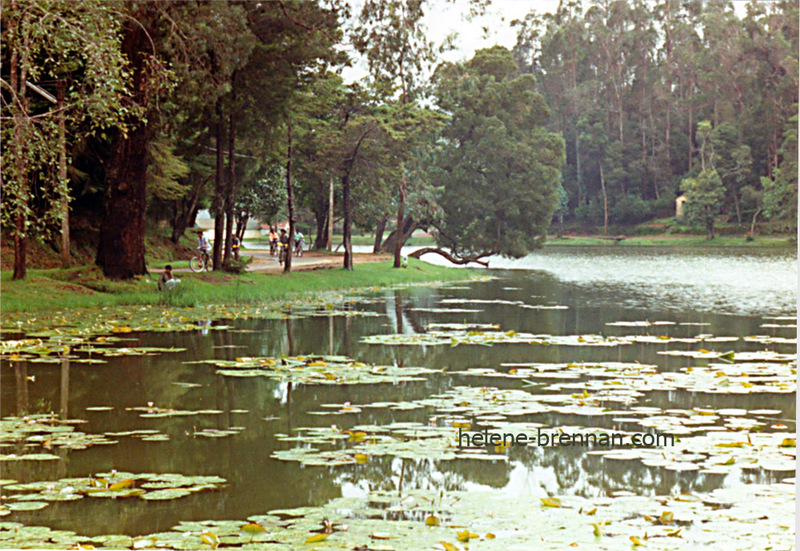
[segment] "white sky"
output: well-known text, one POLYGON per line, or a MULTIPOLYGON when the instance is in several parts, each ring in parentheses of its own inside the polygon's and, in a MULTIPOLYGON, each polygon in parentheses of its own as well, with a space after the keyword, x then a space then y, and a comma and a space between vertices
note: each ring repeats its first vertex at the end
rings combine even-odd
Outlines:
MULTIPOLYGON (((516 30, 511 28, 510 22, 516 19, 522 19, 531 11, 544 12, 554 12, 557 8, 560 0, 493 0, 485 15, 467 21, 469 4, 464 0, 457 0, 453 3, 442 0, 431 0, 426 13, 425 22, 429 39, 437 46, 450 34, 456 32, 458 36, 455 41, 457 48, 442 55, 441 59, 447 61, 457 61, 471 58, 476 50, 493 46, 498 44, 510 48, 516 43, 516 30)), ((345 82, 351 82, 365 76, 367 72, 366 66, 362 61, 349 68, 345 68, 342 73, 345 82)), ((356 0, 352 5, 352 12, 355 17, 360 12, 361 4, 356 0)))
MULTIPOLYGON (((485 15, 467 22, 469 3, 465 0, 457 0, 453 3, 442 0, 430 0, 427 10, 425 20, 429 38, 437 45, 441 43, 447 35, 457 31, 458 35, 455 42, 459 47, 441 56, 441 60, 456 61, 471 58, 474 52, 479 49, 499 45, 512 48, 516 42, 516 30, 509 25, 515 19, 522 19, 532 11, 543 13, 552 13, 558 8, 559 0, 493 0, 485 15)), ((342 73, 345 83, 360 79, 368 73, 364 61, 355 63, 353 67, 345 68, 342 73)), ((734 0, 734 9, 740 17, 744 16, 746 0, 734 0)), ((357 17, 362 3, 356 0, 352 4, 352 14, 357 17)))

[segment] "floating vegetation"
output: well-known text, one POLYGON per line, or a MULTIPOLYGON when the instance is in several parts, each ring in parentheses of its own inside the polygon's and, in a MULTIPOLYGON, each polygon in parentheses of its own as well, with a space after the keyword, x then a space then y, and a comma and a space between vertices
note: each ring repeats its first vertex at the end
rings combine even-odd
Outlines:
POLYGON ((439 301, 443 304, 493 304, 514 306, 526 309, 541 310, 565 310, 569 307, 562 305, 541 305, 529 304, 522 301, 513 301, 501 299, 469 299, 450 298, 439 301))
POLYGON ((344 356, 295 356, 293 357, 244 357, 233 360, 204 360, 190 363, 206 363, 219 367, 217 373, 225 376, 238 377, 266 377, 281 381, 288 381, 304 384, 314 384, 331 385, 354 384, 393 383, 404 381, 424 380, 423 376, 437 371, 418 367, 378 366, 359 362, 344 356))
POLYGON ((176 499, 198 492, 220 488, 226 482, 223 478, 215 476, 189 476, 168 473, 162 474, 133 473, 112 471, 85 478, 65 478, 60 480, 10 484, 3 487, 3 492, 8 492, 0 509, 6 507, 11 511, 34 510, 46 507, 49 502, 79 500, 85 497, 119 499, 136 497, 145 500, 163 500, 176 499))
POLYGON ((426 333, 413 334, 401 333, 403 334, 369 335, 361 338, 361 342, 369 344, 395 345, 468 345, 521 344, 554 345, 559 346, 589 346, 612 347, 636 344, 648 344, 732 342, 739 340, 738 337, 716 337, 709 335, 701 335, 691 338, 681 338, 665 336, 634 335, 620 336, 582 335, 560 335, 521 333, 511 330, 505 332, 453 329, 451 330, 433 330, 426 333))
POLYGON ((0 461, 30 461, 53 460, 61 459, 60 456, 49 453, 40 453, 33 450, 44 448, 48 450, 59 449, 66 449, 70 450, 83 449, 97 445, 115 444, 116 441, 108 439, 105 435, 89 434, 77 431, 73 425, 86 422, 82 420, 62 420, 55 417, 51 414, 37 414, 21 417, 7 417, 0 420, 0 444, 5 448, 9 446, 15 446, 15 453, 5 454, 0 454, 0 461))
POLYGON ((167 531, 134 538, 116 535, 88 537, 69 532, 11 522, 0 522, 0 546, 75 548, 92 545, 116 549, 139 549, 149 547, 165 549, 209 549, 214 547, 277 550, 301 549, 320 542, 320 548, 416 550, 421 549, 461 550, 468 545, 470 549, 498 551, 516 548, 558 549, 598 547, 627 550, 636 545, 678 551, 691 547, 721 549, 791 549, 794 542, 794 485, 783 483, 770 485, 748 485, 705 492, 677 493, 644 497, 618 491, 614 497, 583 497, 532 492, 509 498, 501 492, 482 490, 441 492, 437 490, 372 491, 362 498, 340 497, 323 506, 271 511, 239 520, 184 521, 167 531), (748 530, 732 530, 735 525, 747 526, 748 530))
MULTIPOLYGON (((0 343, 3 362, 111 362, 139 366, 157 354, 183 353, 183 348, 146 347, 153 341, 139 331, 228 331, 237 345, 219 335, 204 339, 204 349, 227 358, 178 364, 170 377, 152 378, 146 369, 148 395, 89 394, 69 411, 86 411, 104 434, 86 434, 77 430, 80 420, 58 420, 51 414, 0 420, 0 439, 8 479, 0 480, 0 515, 12 519, 47 519, 54 509, 32 514, 54 502, 109 498, 102 507, 120 507, 116 499, 170 500, 220 488, 226 481, 217 477, 102 472, 92 477, 19 484, 23 481, 62 476, 51 473, 76 457, 63 450, 123 442, 121 447, 160 457, 176 457, 175 450, 241 450, 237 446, 260 432, 275 435, 266 447, 288 472, 303 473, 325 496, 330 482, 353 484, 345 495, 322 506, 269 511, 234 520, 181 521, 171 529, 138 537, 114 534, 84 537, 73 532, 0 521, 0 548, 473 550, 604 548, 727 549, 793 548, 796 427, 785 409, 796 386, 795 335, 784 333, 797 318, 776 319, 757 328, 759 320, 748 320, 747 331, 772 334, 700 335, 707 322, 571 320, 570 331, 638 333, 549 335, 500 330, 509 320, 477 315, 485 305, 562 311, 565 307, 535 295, 530 303, 501 299, 436 298, 435 292, 404 304, 403 310, 443 314, 442 319, 464 323, 427 323, 425 334, 369 335, 360 342, 385 345, 439 345, 445 372, 356 361, 348 356, 255 356, 263 351, 286 350, 269 342, 279 331, 235 327, 238 319, 297 319, 310 317, 383 317, 372 305, 385 303, 385 297, 348 297, 346 294, 294 303, 194 309, 126 308, 54 316, 51 319, 17 320, 4 329, 27 331, 27 338, 0 343), (459 443, 459 433, 576 435, 587 441, 610 430, 627 437, 636 433, 675 437, 659 446, 603 445, 595 442, 579 454, 581 479, 602 473, 603 484, 586 482, 578 492, 552 476, 555 455, 551 441, 540 450, 459 443), (499 350, 493 364, 454 350, 451 363, 446 346, 495 344, 620 347, 597 355, 619 361, 561 361, 593 358, 592 350, 557 350, 558 363, 537 362, 537 349, 499 350), (307 388, 290 397, 284 384, 255 385, 232 377, 261 377, 298 385, 330 385, 331 388, 307 388), (143 418, 188 417, 156 424, 171 427, 170 434, 128 423, 143 418), (545 468, 541 483, 520 485, 518 474, 545 468), (240 346, 238 333, 272 333, 254 336, 250 347, 240 346), (188 364, 208 364, 227 380, 188 364), (336 386, 387 383, 381 389, 336 386), (632 474, 631 479, 616 476, 617 470, 632 474), (417 380, 425 384, 388 385, 417 380), (163 381, 164 393, 152 392, 163 381)), ((207 516, 198 507, 219 501, 212 494, 207 501, 185 500, 175 518, 207 516)), ((95 381, 106 380, 106 368, 82 370, 70 389, 83 391, 85 370, 95 381)), ((417 351, 406 355, 372 348, 369 353, 419 362, 417 351)), ((195 337, 165 335, 154 344, 185 344, 195 337)), ((253 491, 249 476, 223 495, 253 491)), ((364 327, 377 327, 375 319, 350 326, 357 339, 364 327)), ((560 325, 547 323, 534 330, 558 331, 560 325)), ((169 504, 137 505, 153 511, 169 504)))
POLYGON ((158 418, 183 416, 206 415, 216 415, 224 413, 222 410, 213 410, 209 409, 205 410, 179 410, 159 407, 150 403, 146 406, 138 406, 125 408, 126 411, 134 411, 139 412, 139 417, 144 418, 158 418))
POLYGON ((647 320, 643 321, 624 321, 608 322, 604 325, 612 326, 627 327, 642 327, 665 326, 669 326, 677 324, 671 321, 659 321, 651 322, 647 320))

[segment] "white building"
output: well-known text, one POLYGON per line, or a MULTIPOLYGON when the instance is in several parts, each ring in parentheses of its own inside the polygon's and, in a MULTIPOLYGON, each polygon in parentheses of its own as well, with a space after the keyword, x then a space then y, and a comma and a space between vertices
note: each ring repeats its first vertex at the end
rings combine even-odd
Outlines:
MULTIPOLYGON (((211 216, 209 210, 199 210, 196 218, 195 229, 200 229, 204 231, 209 240, 215 240, 214 229, 215 219, 211 216)), ((265 233, 261 228, 261 222, 257 219, 249 218, 243 237, 245 239, 255 239, 260 237, 265 233)), ((237 227, 234 222, 234 229, 237 227)))

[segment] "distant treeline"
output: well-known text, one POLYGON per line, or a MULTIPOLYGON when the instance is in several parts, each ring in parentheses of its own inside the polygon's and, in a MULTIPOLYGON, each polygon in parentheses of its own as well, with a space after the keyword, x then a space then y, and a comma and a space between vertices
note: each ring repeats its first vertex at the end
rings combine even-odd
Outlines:
MULTIPOLYGON (((550 128, 562 133, 566 143, 566 161, 562 181, 565 192, 559 212, 587 225, 634 224, 652 217, 674 213, 674 202, 683 181, 715 169, 720 180, 719 211, 735 222, 749 224, 756 213, 795 225, 797 194, 798 3, 794 1, 751 2, 734 10, 732 2, 562 1, 554 15, 533 13, 513 24, 520 30, 514 55, 521 68, 535 75, 537 84, 552 111, 550 128)), ((701 186, 703 193, 713 193, 714 184, 701 186)))

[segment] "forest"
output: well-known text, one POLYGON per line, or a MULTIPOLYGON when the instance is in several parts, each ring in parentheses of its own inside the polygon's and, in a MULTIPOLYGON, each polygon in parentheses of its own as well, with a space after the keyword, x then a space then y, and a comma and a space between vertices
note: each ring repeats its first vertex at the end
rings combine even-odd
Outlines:
MULTIPOLYGON (((342 229, 345 268, 353 269, 352 232, 374 235, 374 249, 394 253, 394 266, 401 266, 401 248, 417 228, 433 233, 437 247, 427 248, 462 264, 495 255, 523 257, 566 223, 607 235, 611 229, 674 215, 675 198, 685 194, 687 222, 711 239, 721 219, 752 234, 763 222, 780 231, 797 232, 798 5, 795 1, 752 2, 734 7, 733 2, 562 1, 555 13, 532 12, 523 19, 507 22, 517 41, 512 49, 494 45, 456 63, 441 58, 459 37, 433 42, 424 19, 435 0, 268 0, 262 1, 2 0, 2 231, 14 248, 14 280, 26 277, 28 243, 40 239, 61 252, 64 265, 70 265, 70 238, 87 233, 96 243, 96 262, 108 278, 126 279, 146 273, 145 234, 151 227, 166 227, 175 243, 193 227, 199 210, 209 208, 215 217, 214 267, 232 269, 232 243, 252 217, 267 222, 288 221, 290 237, 299 218, 308 219, 314 248, 327 247, 332 223, 342 229), (356 82, 344 82, 341 69, 365 59, 368 74, 356 82)), ((472 16, 486 12, 491 0, 459 1, 472 16)))

